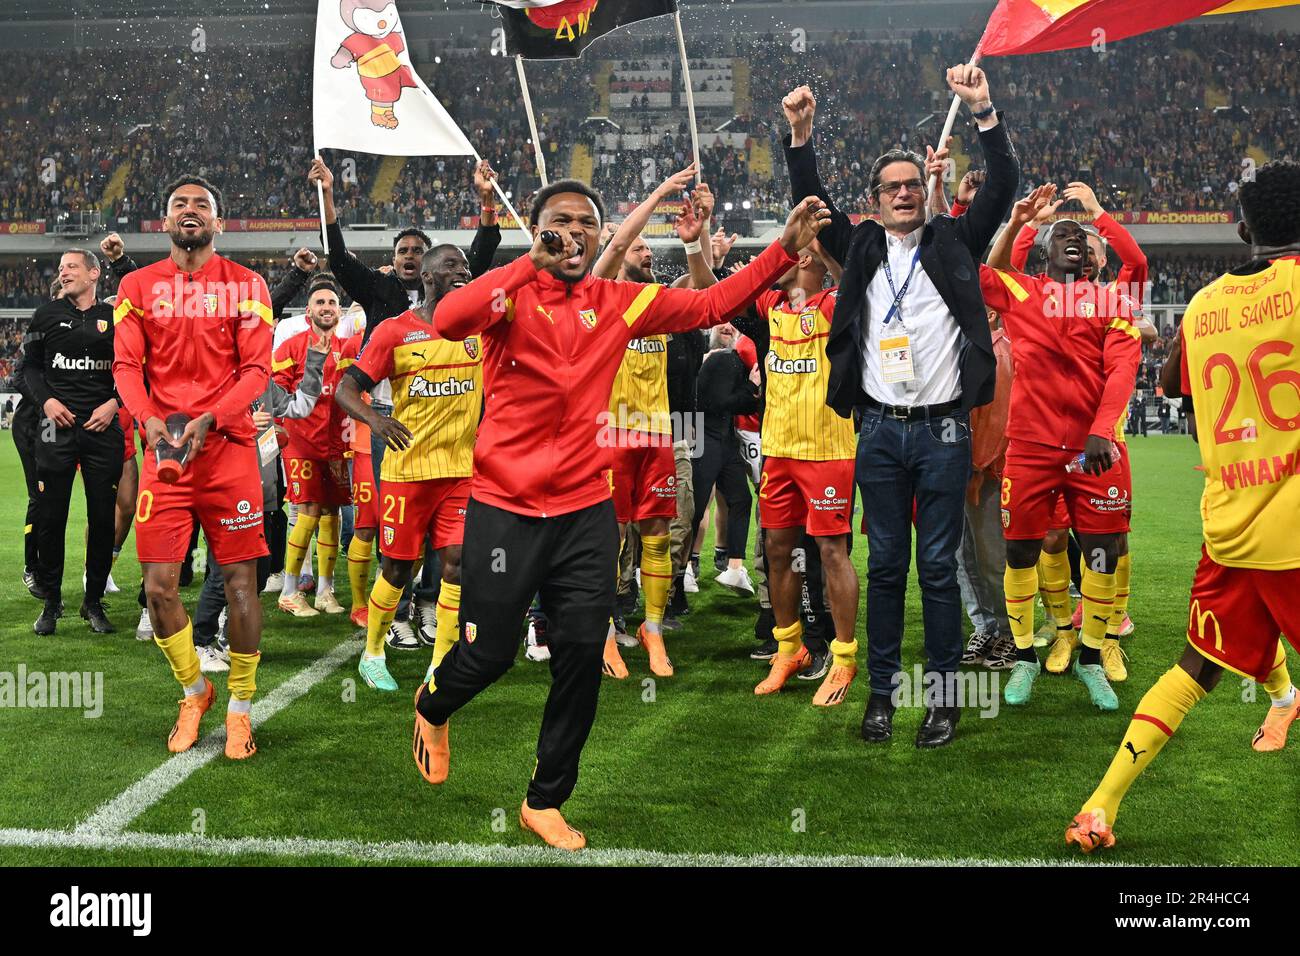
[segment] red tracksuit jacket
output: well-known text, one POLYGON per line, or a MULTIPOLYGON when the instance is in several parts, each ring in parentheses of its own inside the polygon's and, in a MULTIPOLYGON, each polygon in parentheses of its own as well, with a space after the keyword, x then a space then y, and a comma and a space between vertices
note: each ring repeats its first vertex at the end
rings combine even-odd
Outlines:
POLYGON ((481 333, 484 345, 485 412, 476 441, 471 495, 478 501, 522 515, 548 518, 580 510, 611 497, 606 471, 612 467, 611 450, 597 441, 607 422, 609 395, 629 341, 638 337, 703 328, 728 321, 797 261, 775 242, 746 268, 705 290, 671 289, 663 286, 585 277, 573 285, 537 270, 527 254, 444 296, 432 317, 439 335, 456 341, 481 333))
POLYGON ((270 373, 272 311, 266 282, 257 274, 216 254, 196 273, 183 273, 169 257, 130 273, 121 280, 115 312, 115 356, 113 371, 117 390, 133 417, 142 424, 152 417, 163 419, 177 411, 192 418, 207 411, 215 414, 214 430, 238 444, 251 445, 256 437, 249 406, 264 395, 270 373))

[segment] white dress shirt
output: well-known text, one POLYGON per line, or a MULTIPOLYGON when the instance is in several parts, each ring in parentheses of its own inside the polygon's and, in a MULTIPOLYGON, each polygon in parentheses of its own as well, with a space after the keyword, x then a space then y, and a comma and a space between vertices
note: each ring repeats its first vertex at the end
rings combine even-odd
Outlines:
MULTIPOLYGON (((895 298, 883 262, 868 285, 864 302, 862 384, 866 394, 878 403, 907 407, 940 404, 959 398, 961 393, 959 354, 961 335, 959 324, 918 260, 897 313, 886 328, 884 321, 895 298), (903 334, 909 336, 913 365, 913 381, 886 383, 883 375, 880 345, 882 338, 893 338, 903 334)), ((901 289, 907 277, 919 244, 924 226, 920 226, 904 238, 886 232, 886 252, 895 287, 901 289)))

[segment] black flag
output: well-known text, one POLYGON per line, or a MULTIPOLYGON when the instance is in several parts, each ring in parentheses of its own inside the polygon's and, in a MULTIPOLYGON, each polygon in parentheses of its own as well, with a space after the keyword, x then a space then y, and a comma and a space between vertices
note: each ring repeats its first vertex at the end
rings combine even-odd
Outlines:
POLYGON ((592 41, 620 27, 637 21, 674 13, 677 9, 676 0, 497 0, 491 4, 499 9, 503 21, 508 55, 521 55, 526 59, 578 58, 592 41))

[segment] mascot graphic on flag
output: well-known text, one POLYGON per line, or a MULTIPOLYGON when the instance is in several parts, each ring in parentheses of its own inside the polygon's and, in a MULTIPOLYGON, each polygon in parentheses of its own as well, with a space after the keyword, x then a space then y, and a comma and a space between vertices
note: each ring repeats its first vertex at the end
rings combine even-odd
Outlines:
POLYGON ((395 130, 399 124, 393 106, 401 96, 403 88, 417 86, 409 68, 401 63, 397 56, 405 50, 396 7, 392 0, 340 0, 340 15, 352 33, 344 40, 330 62, 335 69, 345 69, 355 62, 366 97, 371 101, 371 121, 373 125, 395 130))

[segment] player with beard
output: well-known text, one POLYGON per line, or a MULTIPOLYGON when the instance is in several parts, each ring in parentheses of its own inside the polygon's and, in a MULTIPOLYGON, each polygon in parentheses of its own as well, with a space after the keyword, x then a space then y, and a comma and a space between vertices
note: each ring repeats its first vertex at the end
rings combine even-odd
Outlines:
POLYGON ((534 244, 526 254, 443 297, 433 318, 438 334, 454 340, 482 336, 485 368, 486 412, 477 438, 462 557, 464 588, 460 618, 463 636, 417 693, 413 756, 420 772, 429 783, 445 782, 449 768, 449 717, 507 671, 515 659, 525 614, 535 593, 547 618, 552 684, 542 718, 535 767, 519 821, 551 845, 575 851, 586 845, 585 837, 567 824, 559 810, 576 785, 581 751, 592 726, 601 679, 601 657, 614 604, 618 533, 607 475, 613 458, 599 440, 613 384, 630 339, 721 324, 751 301, 786 268, 828 220, 824 203, 810 197, 792 211, 781 237, 744 270, 705 290, 674 289, 591 277, 604 210, 600 194, 583 182, 563 179, 539 190, 530 209, 534 244))
MULTIPOLYGON (((656 676, 669 677, 675 672, 663 642, 663 623, 672 577, 669 525, 677 510, 676 467, 667 386, 668 334, 638 337, 629 341, 610 396, 608 444, 613 450, 612 491, 622 549, 629 524, 636 522, 641 544, 641 583, 645 596, 645 618, 635 637, 648 653, 650 669, 656 676)), ((660 201, 687 187, 695 173, 693 165, 669 178, 621 223, 593 269, 592 276, 642 284, 654 284, 653 252, 641 233, 660 201)), ((690 272, 673 285, 685 285, 693 276, 715 282, 700 240, 713 206, 707 186, 700 184, 694 197, 687 197, 675 231, 686 248, 690 272)), ((628 673, 611 632, 605 643, 603 673, 620 680, 628 673)))
POLYGON ((223 229, 221 193, 200 176, 182 176, 166 189, 164 226, 171 240, 170 256, 122 278, 115 313, 115 357, 113 371, 119 394, 133 417, 144 425, 147 446, 136 513, 136 543, 154 635, 185 693, 167 744, 172 753, 188 750, 198 738, 201 718, 215 700, 213 684, 201 674, 189 617, 178 594, 180 567, 196 518, 224 575, 229 611, 227 633, 230 649, 225 756, 241 760, 256 752, 250 719, 262 626, 256 563, 267 552, 263 530, 262 486, 251 405, 265 393, 270 373, 272 311, 269 291, 261 276, 217 254, 213 240, 223 229), (187 450, 184 468, 174 484, 160 480, 156 449, 168 445, 187 450), (178 436, 170 434, 168 422, 175 415, 186 423, 178 436))
MULTIPOLYGON (((1099 710, 1116 710, 1119 704, 1102 665, 1101 651, 1111 619, 1116 588, 1116 566, 1128 527, 1131 478, 1127 454, 1112 455, 1114 426, 1132 394, 1141 353, 1132 300, 1083 279, 1088 253, 1085 229, 1074 220, 1059 220, 1047 235, 1047 272, 1035 276, 980 266, 981 290, 988 307, 999 312, 1011 342, 1016 368, 1036 370, 1034 375, 1018 374, 1013 379, 1007 435, 1010 439, 1001 489, 1003 528, 1008 547, 1004 582, 1009 622, 1018 650, 1004 694, 1008 705, 1027 704, 1040 666, 1033 645, 1033 605, 1038 587, 1037 563, 1057 497, 1063 494, 1071 525, 1078 531, 1087 563, 1082 579, 1082 650, 1074 670, 1099 710), (1082 469, 1066 470, 1075 458, 1082 460, 1082 469)), ((1013 207, 1010 229, 1019 229, 1051 198, 1052 186, 1038 188, 1013 207)))
POLYGON ((352 502, 344 457, 343 414, 333 399, 342 371, 351 360, 344 357, 345 344, 335 333, 341 312, 338 289, 329 278, 316 279, 309 291, 307 309, 309 328, 283 342, 272 357, 273 381, 291 394, 304 376, 308 350, 314 342, 328 347, 321 394, 308 418, 283 420, 289 439, 283 451, 288 485, 288 500, 297 506, 299 515, 287 542, 284 580, 278 608, 297 617, 314 617, 317 613, 342 614, 345 609, 334 596, 333 571, 337 560, 339 535, 339 507, 352 502), (319 579, 314 609, 298 591, 299 576, 308 546, 317 530, 319 579))
POLYGON ((443 244, 425 254, 421 268, 423 294, 420 306, 384 322, 340 381, 336 402, 340 409, 386 442, 379 492, 379 523, 382 531, 381 568, 370 595, 366 620, 367 646, 358 669, 368 686, 384 692, 399 689, 386 666, 383 639, 428 538, 441 561, 442 579, 436 608, 437 628, 430 674, 458 638, 461 553, 475 437, 483 403, 483 352, 478 335, 454 341, 442 337, 432 324, 435 307, 450 291, 464 286, 472 279, 466 257, 455 245, 443 244), (383 380, 393 383, 393 416, 379 414, 361 395, 383 380))

